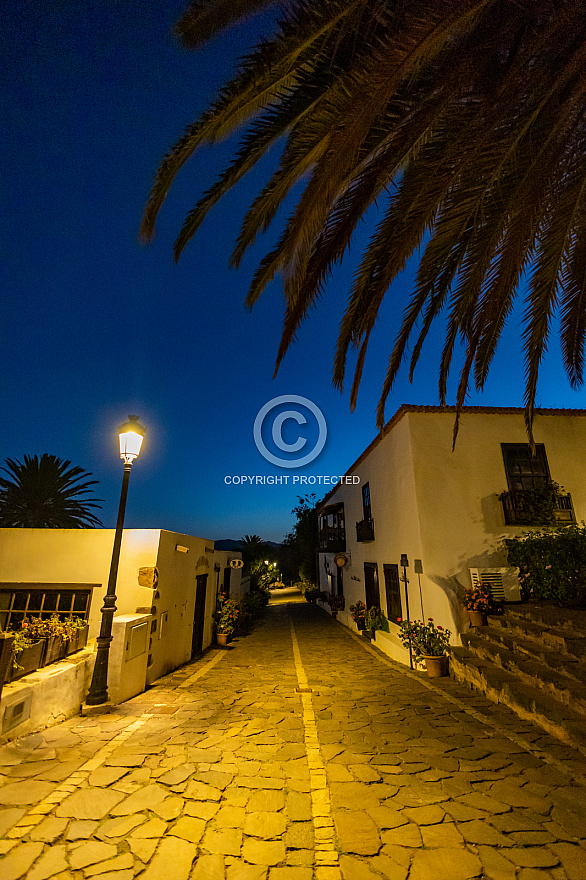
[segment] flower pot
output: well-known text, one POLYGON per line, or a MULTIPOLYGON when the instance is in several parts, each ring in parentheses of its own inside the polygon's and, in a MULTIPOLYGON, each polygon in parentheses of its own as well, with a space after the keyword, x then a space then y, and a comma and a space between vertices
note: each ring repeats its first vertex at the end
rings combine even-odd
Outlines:
POLYGON ((428 677, 442 677, 448 675, 448 657, 444 654, 439 656, 424 656, 428 677))
POLYGON ((217 633, 216 636, 217 640, 217 644, 221 646, 226 646, 228 641, 229 635, 226 633, 217 633))
POLYGON ((15 680, 38 669, 41 664, 42 654, 45 646, 43 640, 38 640, 37 642, 19 652, 16 656, 16 662, 20 668, 15 668, 12 663, 9 669, 8 676, 10 680, 15 680))
POLYGON ((487 614, 484 612, 470 610, 468 611, 470 622, 470 626, 472 627, 487 626, 487 614))

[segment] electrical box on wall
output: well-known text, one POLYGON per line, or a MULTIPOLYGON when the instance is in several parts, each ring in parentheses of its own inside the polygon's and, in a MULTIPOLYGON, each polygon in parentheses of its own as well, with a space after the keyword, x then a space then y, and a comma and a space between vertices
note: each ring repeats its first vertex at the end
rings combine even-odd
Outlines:
POLYGON ((144 691, 146 686, 146 675, 151 619, 151 615, 139 614, 114 616, 113 621, 108 670, 108 691, 110 700, 116 705, 144 691))

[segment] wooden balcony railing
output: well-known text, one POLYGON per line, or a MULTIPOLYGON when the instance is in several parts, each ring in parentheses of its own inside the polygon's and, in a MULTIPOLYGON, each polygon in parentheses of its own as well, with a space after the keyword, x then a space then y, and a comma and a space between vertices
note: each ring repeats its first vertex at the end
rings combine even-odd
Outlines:
POLYGON ((374 528, 374 519, 366 519, 356 523, 356 530, 357 542, 363 542, 374 541, 375 537, 374 528))
MULTIPOLYGON (((519 490, 502 492, 500 496, 502 502, 506 525, 541 525, 552 524, 551 513, 551 508, 547 505, 540 506, 530 492, 519 490)), ((572 523, 576 521, 570 494, 555 493, 553 497, 553 524, 560 523, 572 523)))
POLYGON ((346 551, 346 544, 345 531, 344 527, 330 527, 326 526, 320 530, 318 538, 319 548, 320 552, 332 552, 334 553, 346 551))

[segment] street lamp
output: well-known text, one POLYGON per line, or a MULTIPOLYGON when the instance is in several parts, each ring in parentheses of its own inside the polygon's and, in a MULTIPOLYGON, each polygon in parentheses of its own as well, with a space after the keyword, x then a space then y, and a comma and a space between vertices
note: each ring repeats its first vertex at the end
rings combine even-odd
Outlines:
POLYGON ((138 423, 138 417, 130 415, 128 421, 119 427, 120 456, 124 461, 124 470, 108 585, 101 611, 102 615, 100 633, 97 639, 97 653, 92 680, 85 704, 91 706, 101 705, 108 702, 108 692, 107 688, 109 649, 112 638, 112 623, 116 607, 116 585, 130 472, 133 462, 139 456, 145 429, 138 423))

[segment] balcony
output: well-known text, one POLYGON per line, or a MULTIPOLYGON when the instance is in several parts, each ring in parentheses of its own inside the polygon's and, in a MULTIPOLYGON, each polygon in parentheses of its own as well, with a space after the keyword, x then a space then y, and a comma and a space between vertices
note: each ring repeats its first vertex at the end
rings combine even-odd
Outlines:
POLYGON ((346 551, 345 527, 341 526, 331 527, 333 526, 324 526, 319 532, 318 540, 320 552, 331 552, 336 553, 346 551))
POLYGON ((356 538, 357 542, 365 542, 374 541, 375 537, 374 530, 374 519, 365 519, 359 522, 356 522, 356 538))
POLYGON ((554 490, 536 492, 535 490, 512 490, 500 493, 506 525, 543 525, 568 524, 576 521, 570 494, 566 493, 562 494, 554 490))

